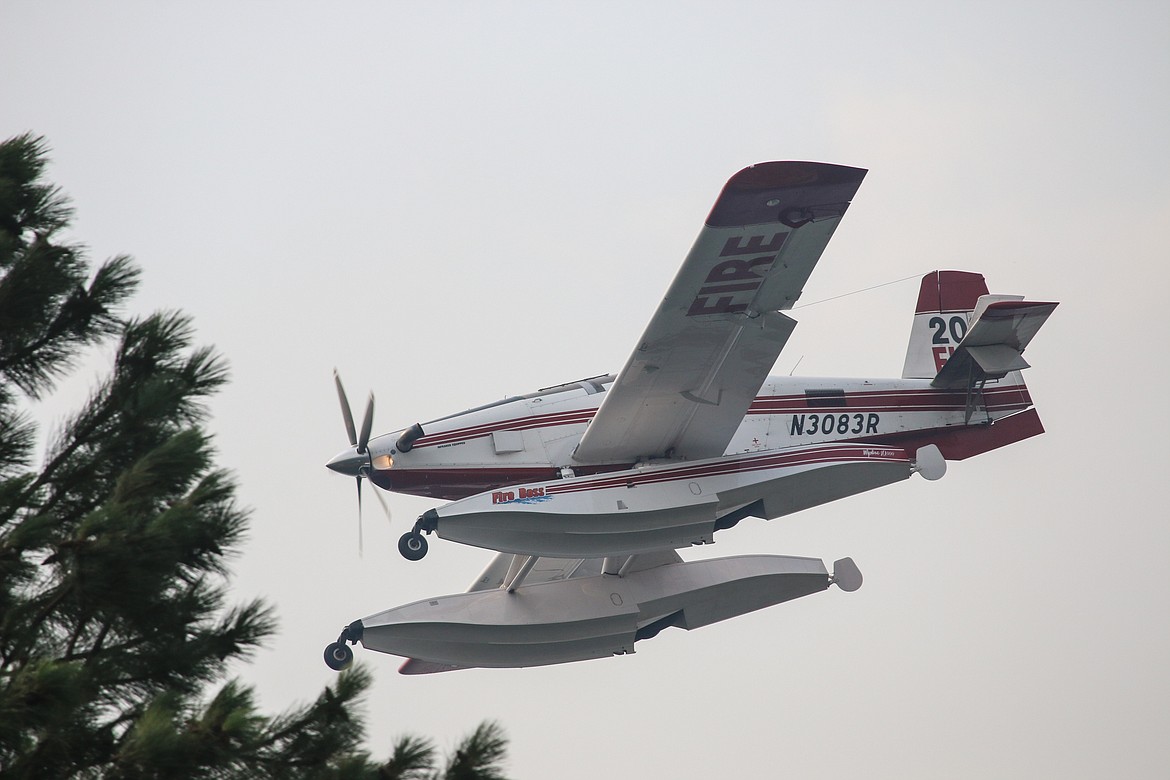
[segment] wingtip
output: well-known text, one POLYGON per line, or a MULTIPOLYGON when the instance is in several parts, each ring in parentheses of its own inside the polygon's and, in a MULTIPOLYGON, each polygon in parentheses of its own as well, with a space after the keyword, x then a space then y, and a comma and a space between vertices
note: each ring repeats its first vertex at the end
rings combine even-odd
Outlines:
POLYGON ((791 161, 757 163, 740 171, 728 181, 706 220, 708 227, 723 227, 780 222, 794 228, 798 226, 784 219, 784 215, 796 209, 803 211, 818 208, 827 215, 841 216, 856 193, 867 172, 863 169, 826 163, 791 161))
POLYGON ((749 166, 736 173, 727 183, 727 187, 742 190, 754 190, 779 188, 852 184, 859 185, 869 170, 860 168, 828 163, 801 161, 768 161, 749 166))

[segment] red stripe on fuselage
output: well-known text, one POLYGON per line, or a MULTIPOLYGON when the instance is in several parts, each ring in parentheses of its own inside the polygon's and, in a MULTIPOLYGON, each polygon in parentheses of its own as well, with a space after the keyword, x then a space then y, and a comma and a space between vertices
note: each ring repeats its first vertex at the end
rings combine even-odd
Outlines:
MULTIPOLYGON (((804 412, 831 412, 835 409, 847 409, 860 412, 955 412, 964 411, 968 405, 966 391, 923 389, 919 390, 882 390, 847 392, 844 396, 809 396, 803 393, 773 396, 758 396, 748 409, 748 415, 762 415, 804 412), (844 402, 831 404, 829 400, 844 402)), ((1025 385, 1016 385, 1008 387, 984 389, 980 398, 989 411, 1005 411, 1026 408, 1032 403, 1025 385)))
POLYGON ((536 428, 588 423, 596 413, 596 408, 575 411, 529 416, 498 421, 423 436, 415 444, 415 448, 421 448, 484 436, 499 431, 521 431, 536 428))
MULTIPOLYGON (((665 481, 827 462, 857 461, 857 453, 870 448, 897 454, 870 458, 876 460, 896 461, 908 459, 908 453, 928 444, 937 444, 947 460, 963 459, 1043 433, 1043 428, 1034 408, 987 425, 923 429, 854 439, 848 444, 825 444, 773 451, 747 456, 731 456, 715 461, 655 470, 648 473, 596 479, 574 484, 552 485, 547 488, 548 493, 601 489, 631 484, 638 485, 665 481)), ((549 482, 560 477, 560 470, 550 466, 513 468, 459 467, 424 469, 399 469, 375 471, 370 475, 373 482, 386 490, 448 500, 454 500, 504 486, 549 482)), ((631 470, 633 463, 573 468, 577 477, 631 470)))
MULTIPOLYGON (((810 397, 804 393, 756 397, 748 411, 748 415, 766 415, 802 412, 828 412, 839 407, 860 412, 958 412, 966 410, 967 398, 965 391, 927 389, 854 391, 835 398, 843 398, 844 406, 827 405, 824 398, 812 397, 821 403, 810 405, 810 397)), ((498 431, 519 431, 567 425, 588 424, 597 413, 596 407, 577 410, 512 418, 425 435, 414 444, 415 448, 425 448, 485 436, 498 431)), ((1021 384, 1007 387, 985 388, 981 395, 987 411, 1009 411, 1027 408, 1032 402, 1026 386, 1021 384)))
POLYGON ((705 463, 673 468, 662 468, 640 473, 546 486, 546 495, 598 490, 616 487, 633 487, 658 483, 766 470, 840 462, 900 462, 909 460, 909 454, 902 448, 877 445, 818 445, 814 447, 745 456, 728 456, 705 463))
MULTIPOLYGON (((408 469, 396 467, 388 470, 375 470, 370 475, 370 480, 383 489, 394 492, 446 500, 455 500, 486 491, 512 485, 546 482, 560 478, 560 469, 549 466, 499 468, 495 467, 471 466, 467 467, 439 467, 423 469, 408 469)), ((575 473, 584 476, 628 469, 632 467, 631 463, 575 468, 575 473)))

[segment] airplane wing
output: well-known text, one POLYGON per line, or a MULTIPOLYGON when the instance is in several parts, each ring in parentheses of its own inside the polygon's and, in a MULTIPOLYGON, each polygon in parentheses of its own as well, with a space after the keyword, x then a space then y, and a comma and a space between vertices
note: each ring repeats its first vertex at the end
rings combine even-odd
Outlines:
POLYGON ((646 457, 708 458, 722 455, 796 324, 780 312, 792 307, 867 172, 863 169, 812 162, 768 162, 745 168, 729 180, 665 297, 587 429, 573 456, 580 463, 627 462, 646 457))
MULTIPOLYGON (((529 561, 530 556, 507 553, 498 553, 468 589, 468 593, 514 587, 520 584, 530 585, 597 575, 604 571, 611 574, 637 572, 683 561, 675 550, 662 550, 656 552, 622 557, 615 559, 585 558, 567 559, 538 557, 529 561)), ((459 665, 409 658, 399 666, 399 673, 405 675, 430 674, 467 668, 459 665)))

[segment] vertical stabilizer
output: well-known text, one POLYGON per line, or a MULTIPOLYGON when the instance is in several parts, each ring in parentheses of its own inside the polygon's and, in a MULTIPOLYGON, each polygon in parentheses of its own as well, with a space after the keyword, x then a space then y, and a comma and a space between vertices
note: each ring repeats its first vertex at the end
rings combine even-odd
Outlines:
POLYGON ((922 279, 902 376, 906 378, 933 379, 967 332, 979 298, 989 293, 983 276, 977 273, 945 270, 931 272, 922 279))

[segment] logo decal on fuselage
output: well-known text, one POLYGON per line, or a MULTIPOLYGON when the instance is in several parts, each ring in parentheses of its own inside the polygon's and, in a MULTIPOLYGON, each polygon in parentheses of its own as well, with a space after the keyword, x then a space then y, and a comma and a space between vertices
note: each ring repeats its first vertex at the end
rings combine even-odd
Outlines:
POLYGON ((526 504, 541 503, 552 499, 551 496, 546 495, 544 487, 531 488, 521 487, 515 490, 493 491, 492 496, 492 504, 522 503, 526 504))

